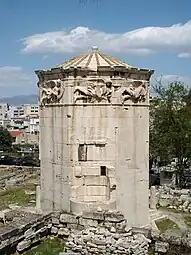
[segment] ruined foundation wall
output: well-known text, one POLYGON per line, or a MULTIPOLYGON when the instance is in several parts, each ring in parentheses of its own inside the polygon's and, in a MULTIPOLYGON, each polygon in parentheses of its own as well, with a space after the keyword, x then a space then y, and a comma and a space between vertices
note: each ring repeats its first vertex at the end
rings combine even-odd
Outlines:
MULTIPOLYGON (((26 213, 22 213, 22 218, 18 219, 14 219, 14 224, 7 222, 7 226, 0 228, 0 253, 12 250, 13 253, 15 248, 18 252, 22 252, 41 241, 42 238, 50 235, 53 236, 63 238, 66 240, 66 248, 68 250, 82 254, 107 254, 109 251, 109 254, 148 254, 148 248, 150 241, 144 234, 139 233, 134 233, 131 228, 127 227, 127 223, 123 216, 120 212, 112 211, 99 211, 101 212, 84 213, 79 216, 60 212, 56 212, 44 215, 26 213)), ((10 220, 10 212, 5 215, 5 219, 10 220)), ((19 212, 12 212, 12 216, 17 217, 19 212)))
POLYGON ((28 167, 1 165, 0 166, 0 189, 4 190, 4 188, 10 188, 20 186, 24 186, 28 184, 33 184, 38 185, 40 182, 40 168, 38 167, 28 167))
POLYGON ((190 189, 173 189, 169 187, 165 186, 160 186, 158 190, 157 198, 158 200, 158 204, 163 207, 167 207, 167 208, 182 212, 189 213, 191 212, 191 193, 190 189))
MULTIPOLYGON (((182 250, 191 248, 191 237, 190 230, 180 233, 180 235, 169 233, 168 234, 151 232, 151 237, 149 229, 134 229, 128 227, 128 223, 125 219, 122 213, 115 211, 98 211, 87 213, 87 212, 77 216, 73 214, 70 214, 57 211, 41 215, 41 214, 28 213, 23 211, 8 211, 4 213, 5 226, 0 228, 0 254, 13 253, 17 250, 19 253, 31 248, 33 245, 38 245, 42 238, 49 236, 63 238, 66 242, 66 247, 62 247, 70 251, 81 254, 112 254, 129 254, 133 255, 142 254, 148 255, 148 249, 152 239, 153 245, 155 242, 155 252, 158 254, 169 254, 174 248, 176 246, 182 250)), ((0 218, 2 221, 2 212, 0 218)))

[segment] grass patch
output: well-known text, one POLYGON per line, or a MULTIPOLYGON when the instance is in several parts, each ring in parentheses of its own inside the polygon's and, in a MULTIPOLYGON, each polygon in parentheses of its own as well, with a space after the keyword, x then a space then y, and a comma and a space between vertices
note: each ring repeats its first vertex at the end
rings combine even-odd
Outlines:
MULTIPOLYGON (((58 238, 50 239, 51 238, 47 238, 43 240, 42 241, 37 247, 36 247, 30 250, 23 253, 23 255, 57 255, 64 250, 65 245, 63 240, 58 238)), ((14 255, 16 255, 15 253, 14 255)))
POLYGON ((154 248, 153 247, 149 247, 148 251, 148 255, 154 255, 154 248))
POLYGON ((187 215, 185 216, 184 217, 184 221, 188 228, 191 228, 191 216, 187 215))
POLYGON ((2 192, 0 192, 0 210, 2 210, 8 208, 8 205, 11 204, 16 204, 20 206, 26 206, 30 204, 35 204, 35 202, 31 203, 29 202, 33 200, 35 201, 36 199, 36 195, 34 194, 26 194, 25 191, 35 191, 35 185, 26 185, 28 186, 12 188, 2 192))
POLYGON ((177 229, 175 230, 179 229, 178 225, 173 221, 169 219, 166 219, 162 220, 156 221, 156 224, 159 230, 163 233, 170 229, 177 229))
POLYGON ((0 177, 1 177, 5 176, 9 174, 9 172, 4 170, 3 168, 3 171, 0 167, 0 177))

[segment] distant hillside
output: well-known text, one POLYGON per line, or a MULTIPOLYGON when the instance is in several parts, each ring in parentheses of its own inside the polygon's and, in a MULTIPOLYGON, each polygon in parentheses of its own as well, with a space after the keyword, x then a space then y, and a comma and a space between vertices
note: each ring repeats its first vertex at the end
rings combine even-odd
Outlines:
POLYGON ((13 105, 28 104, 36 104, 37 102, 37 95, 17 95, 19 96, 8 97, 0 98, 0 103, 8 103, 9 105, 13 105))

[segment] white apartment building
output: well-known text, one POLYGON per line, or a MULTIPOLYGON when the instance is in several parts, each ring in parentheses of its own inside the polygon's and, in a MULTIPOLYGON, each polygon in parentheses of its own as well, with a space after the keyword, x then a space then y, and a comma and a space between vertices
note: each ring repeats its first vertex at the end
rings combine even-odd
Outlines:
POLYGON ((9 130, 24 130, 29 131, 30 120, 29 119, 24 117, 19 117, 21 118, 12 118, 10 121, 10 126, 9 130))
POLYGON ((24 111, 24 115, 27 116, 37 116, 39 115, 39 111, 38 104, 25 104, 23 105, 24 111))
POLYGON ((24 109, 23 105, 20 105, 16 106, 10 106, 8 113, 8 118, 10 119, 15 118, 19 118, 24 116, 24 109))
POLYGON ((28 117, 12 118, 10 121, 10 126, 9 130, 11 131, 16 130, 22 130, 29 133, 39 133, 39 117, 37 116, 30 116, 32 117, 28 117))
POLYGON ((7 127, 9 124, 8 112, 9 108, 8 104, 0 104, 0 126, 3 126, 4 128, 8 128, 7 127))
POLYGON ((30 117, 29 122, 29 129, 30 133, 39 133, 39 117, 37 116, 35 117, 30 117))

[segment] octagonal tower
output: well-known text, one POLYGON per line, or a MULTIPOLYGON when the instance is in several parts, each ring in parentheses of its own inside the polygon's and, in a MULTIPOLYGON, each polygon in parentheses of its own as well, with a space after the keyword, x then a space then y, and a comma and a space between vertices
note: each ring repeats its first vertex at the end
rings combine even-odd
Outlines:
POLYGON ((50 70, 39 70, 35 72, 39 79, 40 131, 41 189, 41 204, 42 210, 63 210, 74 213, 93 210, 98 207, 105 209, 114 209, 122 211, 131 226, 141 227, 148 224, 149 153, 149 83, 153 70, 135 68, 115 58, 101 53, 96 47, 92 47, 92 52, 85 55, 76 57, 50 70))

